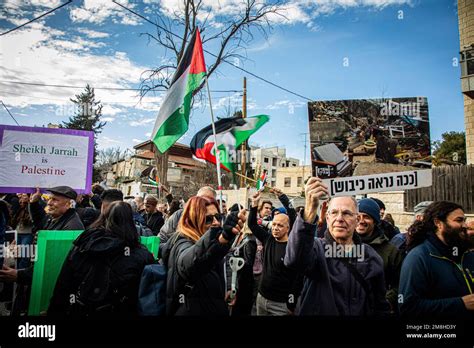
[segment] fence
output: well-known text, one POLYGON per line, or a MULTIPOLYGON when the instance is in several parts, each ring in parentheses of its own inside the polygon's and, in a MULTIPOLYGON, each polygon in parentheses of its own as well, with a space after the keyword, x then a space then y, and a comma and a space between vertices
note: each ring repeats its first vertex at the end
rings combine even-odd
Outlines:
POLYGON ((422 201, 430 201, 445 200, 455 202, 463 206, 465 213, 474 214, 474 165, 459 165, 457 166, 448 166, 436 167, 432 169, 433 183, 431 187, 409 190, 405 191, 404 198, 404 211, 412 211, 415 205, 422 201))

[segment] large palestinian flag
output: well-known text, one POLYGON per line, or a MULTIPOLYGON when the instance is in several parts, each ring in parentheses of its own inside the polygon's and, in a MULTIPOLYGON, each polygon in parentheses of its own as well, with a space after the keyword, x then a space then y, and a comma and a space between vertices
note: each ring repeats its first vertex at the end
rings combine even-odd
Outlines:
MULTIPOLYGON (((263 125, 270 119, 266 114, 246 118, 236 117, 221 119, 215 122, 216 135, 220 157, 221 168, 230 171, 235 171, 235 164, 240 162, 236 152, 239 146, 245 141, 263 125)), ((191 141, 190 146, 194 156, 205 160, 214 164, 216 164, 215 150, 214 145, 215 143, 211 124, 198 132, 191 141)))
POLYGON ((169 149, 188 129, 190 109, 193 93, 203 82, 206 75, 206 70, 201 40, 199 31, 196 29, 182 58, 173 77, 171 85, 168 90, 157 117, 151 137, 158 150, 163 153, 169 149))

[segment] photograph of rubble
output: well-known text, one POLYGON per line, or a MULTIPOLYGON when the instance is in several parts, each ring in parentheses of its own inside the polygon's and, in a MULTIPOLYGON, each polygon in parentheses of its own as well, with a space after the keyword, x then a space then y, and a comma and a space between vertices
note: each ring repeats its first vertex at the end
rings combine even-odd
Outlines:
POLYGON ((431 168, 429 123, 427 97, 411 97, 407 98, 393 98, 327 101, 308 102, 309 125, 311 148, 311 155, 313 174, 323 178, 328 178, 365 175, 414 170, 422 168, 431 168))

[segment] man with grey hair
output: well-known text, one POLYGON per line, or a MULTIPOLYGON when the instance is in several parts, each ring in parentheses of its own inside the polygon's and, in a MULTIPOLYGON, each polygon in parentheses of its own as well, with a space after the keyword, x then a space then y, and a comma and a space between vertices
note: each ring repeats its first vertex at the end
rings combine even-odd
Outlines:
MULTIPOLYGON (((390 241, 390 243, 397 247, 402 254, 405 255, 407 254, 407 230, 394 236, 390 241)), ((425 212, 428 207, 434 201, 423 201, 419 203, 414 207, 414 218, 413 223, 417 221, 423 221, 423 217, 425 212)))
MULTIPOLYGON (((158 235, 160 238, 160 245, 166 242, 170 237, 176 230, 180 219, 183 212, 183 207, 175 212, 170 216, 168 218, 162 227, 158 235)), ((216 198, 216 191, 212 187, 208 186, 204 186, 199 189, 196 196, 202 197, 206 197, 214 199, 216 198)))
POLYGON ((199 189, 197 193, 197 196, 202 197, 207 197, 215 199, 217 194, 215 190, 212 187, 208 186, 204 186, 199 189))
POLYGON ((369 245, 363 244, 355 231, 358 220, 358 214, 357 204, 352 197, 335 197, 330 200, 326 217, 328 228, 323 239, 315 238, 318 218, 317 214, 320 198, 329 195, 327 187, 320 178, 312 177, 308 181, 305 187, 305 209, 299 213, 289 236, 284 262, 286 266, 304 274, 305 278, 305 285, 298 302, 296 314, 304 315, 363 316, 389 313, 389 305, 385 298, 386 291, 384 279, 383 262, 380 256, 369 245))

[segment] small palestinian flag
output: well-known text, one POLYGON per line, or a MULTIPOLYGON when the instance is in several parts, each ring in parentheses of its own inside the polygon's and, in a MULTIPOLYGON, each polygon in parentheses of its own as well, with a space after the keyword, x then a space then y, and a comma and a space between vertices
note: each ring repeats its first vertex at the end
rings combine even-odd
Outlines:
MULTIPOLYGON (((215 122, 216 135, 220 158, 221 168, 227 171, 235 172, 236 168, 236 164, 240 163, 240 156, 237 156, 237 149, 243 143, 263 125, 269 120, 269 116, 265 115, 252 116, 254 117, 242 118, 237 116, 221 119, 215 122)), ((191 149, 195 157, 205 160, 216 165, 215 141, 211 124, 196 133, 190 143, 191 149)))
POLYGON ((268 171, 264 170, 263 171, 259 178, 257 182, 257 187, 256 185, 257 191, 263 191, 267 182, 267 172, 268 171))
POLYGON ((190 111, 192 98, 196 89, 205 81, 206 69, 203 52, 201 38, 198 30, 196 29, 188 45, 173 77, 171 85, 160 108, 154 127, 152 134, 151 139, 161 153, 166 152, 188 129, 190 111))

